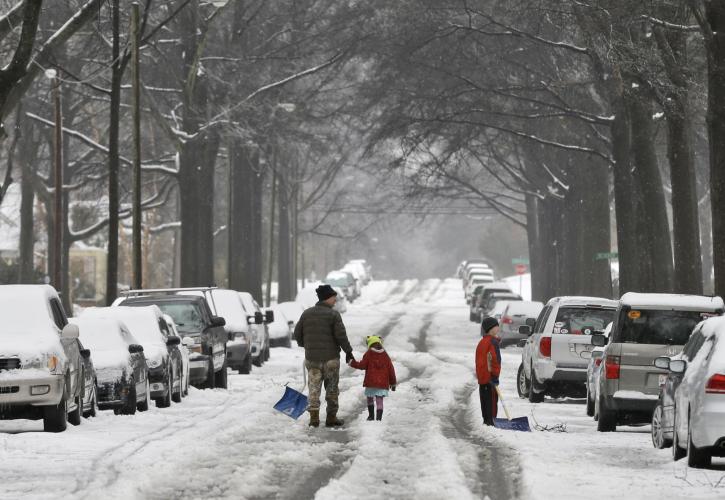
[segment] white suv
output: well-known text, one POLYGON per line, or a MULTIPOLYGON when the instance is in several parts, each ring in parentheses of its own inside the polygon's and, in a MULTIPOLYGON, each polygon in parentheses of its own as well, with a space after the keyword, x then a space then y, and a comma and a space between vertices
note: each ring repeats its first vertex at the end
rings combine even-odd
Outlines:
POLYGON ((518 370, 517 385, 520 397, 527 397, 532 402, 542 402, 546 394, 553 397, 572 396, 584 396, 586 389, 587 365, 592 352, 591 336, 594 332, 603 330, 614 318, 617 302, 613 300, 589 297, 557 297, 550 300, 541 312, 533 329, 527 325, 520 326, 520 333, 529 335, 522 353, 522 362, 518 370))

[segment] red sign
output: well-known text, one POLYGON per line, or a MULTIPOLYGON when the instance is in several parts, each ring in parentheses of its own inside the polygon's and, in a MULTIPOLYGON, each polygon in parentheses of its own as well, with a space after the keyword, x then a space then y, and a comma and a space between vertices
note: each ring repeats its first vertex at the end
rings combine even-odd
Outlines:
POLYGON ((513 267, 515 267, 515 270, 518 275, 522 275, 528 272, 528 266, 524 264, 517 264, 513 267))

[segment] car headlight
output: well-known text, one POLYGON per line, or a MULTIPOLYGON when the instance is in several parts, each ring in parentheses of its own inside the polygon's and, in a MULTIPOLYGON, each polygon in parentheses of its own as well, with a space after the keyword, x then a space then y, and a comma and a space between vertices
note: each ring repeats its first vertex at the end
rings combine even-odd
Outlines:
POLYGON ((162 365, 162 360, 157 358, 146 361, 150 369, 151 368, 156 368, 162 365))
POLYGON ((56 372, 62 372, 62 368, 61 364, 60 359, 57 355, 53 354, 45 354, 38 357, 31 361, 24 364, 25 368, 44 369, 48 369, 52 374, 56 374, 56 372))

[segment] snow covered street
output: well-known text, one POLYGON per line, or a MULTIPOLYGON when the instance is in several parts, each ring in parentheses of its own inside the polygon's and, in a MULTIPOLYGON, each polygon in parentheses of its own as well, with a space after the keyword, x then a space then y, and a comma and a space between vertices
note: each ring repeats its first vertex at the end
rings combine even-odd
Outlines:
POLYGON ((380 334, 395 365, 399 381, 398 390, 387 399, 383 422, 367 422, 362 386, 363 372, 343 367, 340 382, 340 416, 347 421, 342 430, 308 429, 306 415, 296 422, 272 409, 287 384, 301 388, 303 349, 274 348, 269 362, 249 375, 230 374, 228 390, 192 390, 183 403, 126 417, 104 412, 61 434, 42 433, 42 421, 0 421, 0 495, 4 498, 280 498, 284 499, 395 498, 492 498, 722 498, 725 494, 725 462, 716 458, 713 470, 687 469, 685 461, 673 462, 669 450, 655 450, 651 444, 648 426, 625 428, 615 433, 597 433, 595 422, 585 414, 584 400, 551 400, 535 405, 516 397, 516 372, 520 359, 520 348, 505 349, 501 386, 514 416, 533 416, 541 427, 564 424, 566 432, 520 433, 482 427, 474 371, 474 350, 479 337, 478 326, 470 322, 459 280, 372 282, 343 317, 357 359, 365 352, 364 336, 380 334))

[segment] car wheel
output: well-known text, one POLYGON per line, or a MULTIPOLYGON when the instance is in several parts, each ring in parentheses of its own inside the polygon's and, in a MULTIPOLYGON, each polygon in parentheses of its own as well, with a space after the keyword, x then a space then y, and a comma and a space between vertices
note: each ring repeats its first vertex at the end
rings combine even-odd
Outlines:
POLYGON ((88 418, 96 417, 98 409, 97 400, 96 389, 95 382, 92 390, 91 403, 90 401, 89 409, 83 413, 83 417, 87 419, 88 418))
POLYGON ((527 398, 529 391, 528 384, 529 386, 529 381, 527 380, 523 364, 522 363, 519 367, 517 375, 517 386, 518 396, 523 399, 527 398))
POLYGON ((263 363, 263 356, 261 351, 260 350, 260 354, 257 356, 253 358, 253 365, 258 367, 262 367, 263 363))
POLYGON ((616 412, 607 409, 604 404, 602 396, 600 396, 598 407, 598 412, 597 431, 602 432, 612 432, 616 431, 616 412))
POLYGON ((83 409, 83 399, 80 394, 75 400, 76 404, 76 409, 68 414, 68 422, 75 426, 80 425, 82 417, 83 409))
POLYGON ((268 340, 267 345, 265 348, 264 355, 264 360, 265 362, 269 360, 270 358, 270 347, 269 342, 268 340))
POLYGON ((240 374, 248 374, 251 372, 252 368, 252 358, 250 353, 248 353, 244 359, 244 360, 241 366, 238 370, 239 375, 240 374))
POLYGON ((678 421, 677 423, 676 407, 675 409, 675 413, 673 431, 673 443, 672 448, 673 460, 677 461, 685 457, 688 451, 680 446, 680 441, 678 436, 677 427, 678 421))
MULTIPOLYGON (((172 398, 173 402, 178 403, 182 402, 182 396, 183 390, 181 376, 178 381, 178 391, 174 392, 173 391, 173 386, 172 389, 172 398)), ((181 374, 181 367, 178 368, 178 373, 181 374)))
POLYGON ((137 393, 135 380, 131 379, 129 382, 128 393, 126 403, 121 413, 125 415, 135 415, 137 408, 137 393))
POLYGON ((672 441, 666 438, 663 426, 664 422, 664 413, 662 405, 658 403, 653 413, 651 427, 651 431, 653 446, 658 449, 663 449, 672 445, 672 441))
POLYGON ((189 392, 189 385, 190 387, 189 376, 188 372, 187 370, 186 376, 186 380, 184 386, 184 396, 188 396, 189 392))
POLYGON ((712 456, 708 448, 701 448, 695 447, 692 441, 692 426, 688 416, 688 433, 687 450, 688 466, 695 468, 705 468, 711 466, 712 456))
POLYGON ((150 399, 150 384, 147 377, 145 387, 145 393, 143 401, 137 403, 137 407, 138 411, 143 412, 147 411, 149 409, 150 399))
POLYGON ((156 408, 165 408, 170 407, 173 388, 173 374, 170 369, 167 375, 167 385, 168 389, 165 396, 161 398, 156 399, 156 408))
POLYGON ((595 412, 595 406, 594 401, 591 396, 591 394, 589 388, 589 384, 587 384, 586 391, 586 412, 587 416, 593 417, 595 412))
POLYGON ((209 360, 207 371, 207 377, 203 387, 205 389, 213 389, 215 385, 215 374, 214 370, 213 361, 209 360))
POLYGON ((62 398, 58 405, 47 406, 43 408, 43 424, 45 432, 62 432, 66 430, 67 426, 67 400, 64 389, 62 398))
POLYGON ((228 385, 228 378, 227 367, 226 360, 222 367, 222 368, 219 372, 215 374, 215 378, 214 383, 215 387, 220 388, 227 389, 228 385))
POLYGON ((528 388, 528 398, 529 402, 534 403, 540 403, 544 401, 545 397, 545 392, 536 392, 534 388, 536 384, 536 378, 535 373, 532 366, 531 373, 531 377, 529 381, 528 388))

